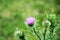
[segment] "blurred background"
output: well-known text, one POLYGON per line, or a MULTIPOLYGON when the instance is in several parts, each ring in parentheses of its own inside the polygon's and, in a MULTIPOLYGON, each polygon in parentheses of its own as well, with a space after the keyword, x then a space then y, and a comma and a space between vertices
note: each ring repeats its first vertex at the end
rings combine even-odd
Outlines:
MULTIPOLYGON (((55 40, 60 40, 60 0, 0 0, 0 40, 16 40, 16 38, 14 36, 14 32, 16 31, 16 27, 17 27, 22 30, 24 31, 25 30, 29 30, 26 26, 26 24, 24 23, 27 17, 32 16, 36 18, 38 20, 39 20, 38 24, 38 28, 42 29, 42 27, 40 28, 42 22, 45 17, 46 14, 52 13, 56 14, 57 19, 58 23, 57 22, 58 26, 55 28, 57 29, 56 32, 56 36, 55 40)), ((29 34, 28 40, 36 40, 38 39, 34 36, 36 35, 32 35, 34 34, 30 32, 26 32, 27 34, 28 36, 29 34)))

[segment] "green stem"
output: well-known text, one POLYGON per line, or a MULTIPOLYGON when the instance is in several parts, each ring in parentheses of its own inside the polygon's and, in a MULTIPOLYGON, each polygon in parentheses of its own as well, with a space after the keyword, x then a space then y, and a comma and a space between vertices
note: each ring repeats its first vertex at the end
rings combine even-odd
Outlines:
POLYGON ((50 28, 50 32, 49 37, 50 35, 50 40, 53 40, 53 36, 54 28, 50 28))
POLYGON ((34 29, 36 28, 33 28, 35 34, 38 38, 40 40, 41 40, 41 39, 37 33, 38 32, 34 29))
POLYGON ((55 27, 53 23, 52 23, 50 27, 49 26, 49 31, 50 31, 48 35, 47 36, 47 40, 53 40, 54 34, 53 36, 54 29, 55 27))
POLYGON ((47 28, 45 28, 43 36, 44 36, 43 39, 44 40, 45 40, 45 39, 47 28))

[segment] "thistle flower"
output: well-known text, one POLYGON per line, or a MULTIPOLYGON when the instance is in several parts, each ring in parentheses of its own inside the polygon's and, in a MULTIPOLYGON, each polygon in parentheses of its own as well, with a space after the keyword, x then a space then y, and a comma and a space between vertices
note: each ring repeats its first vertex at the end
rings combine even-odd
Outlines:
POLYGON ((26 22, 28 25, 29 26, 33 28, 31 28, 32 30, 31 31, 33 31, 39 40, 41 40, 40 36, 38 35, 38 33, 37 33, 38 31, 36 31, 37 29, 35 28, 36 27, 36 22, 34 17, 30 17, 26 19, 26 22), (34 25, 34 26, 33 25, 34 25), (33 26, 33 27, 32 26, 33 26))
POLYGON ((35 22, 35 21, 34 17, 30 17, 26 19, 26 23, 30 26, 33 26, 35 22))

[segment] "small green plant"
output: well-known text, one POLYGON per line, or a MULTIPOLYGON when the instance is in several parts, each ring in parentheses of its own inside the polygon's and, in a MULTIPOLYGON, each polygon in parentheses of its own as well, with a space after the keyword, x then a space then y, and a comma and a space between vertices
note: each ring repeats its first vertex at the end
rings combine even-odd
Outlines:
POLYGON ((54 38, 54 34, 56 22, 56 16, 54 14, 51 14, 47 15, 46 21, 45 19, 42 23, 42 24, 44 27, 44 31, 41 33, 43 34, 41 34, 36 27, 38 26, 36 26, 37 22, 36 22, 34 17, 31 17, 27 18, 26 22, 29 27, 32 28, 32 29, 37 37, 38 37, 38 40, 53 40, 54 38), (42 35, 39 35, 37 34, 39 33, 42 35))

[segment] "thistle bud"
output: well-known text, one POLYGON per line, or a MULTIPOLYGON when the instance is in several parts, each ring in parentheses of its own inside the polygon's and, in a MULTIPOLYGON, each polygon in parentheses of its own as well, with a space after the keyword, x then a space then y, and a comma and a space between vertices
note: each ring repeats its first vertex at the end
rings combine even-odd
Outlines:
POLYGON ((48 14, 48 19, 50 20, 54 20, 53 21, 56 19, 56 15, 54 14, 50 14, 49 16, 48 14))
POLYGON ((17 30, 19 29, 17 27, 16 30, 14 34, 16 36, 21 36, 22 34, 21 30, 17 30))
POLYGON ((51 22, 47 20, 43 21, 42 25, 45 26, 50 26, 51 24, 51 22))

